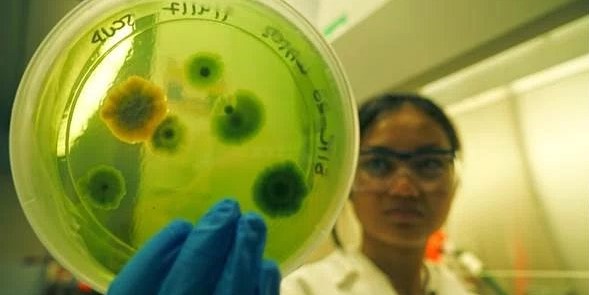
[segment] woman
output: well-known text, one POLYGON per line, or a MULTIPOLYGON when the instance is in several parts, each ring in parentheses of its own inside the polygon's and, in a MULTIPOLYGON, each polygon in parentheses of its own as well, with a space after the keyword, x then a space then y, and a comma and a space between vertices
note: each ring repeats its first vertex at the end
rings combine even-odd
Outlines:
POLYGON ((443 225, 448 214, 458 181, 454 163, 457 154, 460 150, 460 143, 454 127, 441 109, 428 99, 410 94, 404 95, 387 95, 368 101, 359 110, 360 130, 360 153, 356 179, 349 197, 362 228, 362 240, 359 252, 339 249, 321 261, 302 267, 283 280, 281 291, 282 295, 297 294, 397 294, 401 295, 432 294, 469 294, 454 276, 444 267, 424 264, 424 254, 428 237, 443 225))

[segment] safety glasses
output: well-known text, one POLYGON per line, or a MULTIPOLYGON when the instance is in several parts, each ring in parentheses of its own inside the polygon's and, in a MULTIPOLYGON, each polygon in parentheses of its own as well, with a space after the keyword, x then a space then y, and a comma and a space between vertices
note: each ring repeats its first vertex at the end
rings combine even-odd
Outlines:
POLYGON ((452 171, 454 165, 455 151, 450 149, 434 148, 423 148, 412 152, 398 151, 391 149, 377 146, 363 149, 360 151, 356 179, 353 190, 357 190, 376 193, 380 193, 387 190, 393 177, 402 166, 405 166, 414 180, 425 183, 437 182, 447 177, 452 171))

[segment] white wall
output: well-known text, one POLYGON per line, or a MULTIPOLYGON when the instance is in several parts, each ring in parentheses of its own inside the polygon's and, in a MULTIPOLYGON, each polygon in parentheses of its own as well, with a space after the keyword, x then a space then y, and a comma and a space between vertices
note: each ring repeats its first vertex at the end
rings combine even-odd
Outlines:
MULTIPOLYGON (((566 270, 589 271, 589 105, 589 70, 576 75, 561 79, 522 94, 518 98, 525 150, 529 160, 532 177, 537 193, 538 200, 544 210, 548 228, 548 232, 552 233, 557 245, 566 270)), ((589 278, 584 283, 584 290, 581 294, 589 294, 589 278)))
POLYGON ((338 0, 284 0, 306 17, 308 21, 314 25, 329 41, 333 41, 355 25, 367 18, 374 12, 391 0, 348 0, 344 1, 338 0))
POLYGON ((453 116, 464 142, 464 166, 462 184, 447 226, 450 236, 459 247, 473 252, 480 257, 490 272, 498 274, 511 270, 522 270, 533 274, 526 277, 518 276, 504 280, 504 287, 511 292, 515 292, 515 285, 522 284, 529 290, 575 290, 580 294, 589 294, 589 279, 585 277, 573 279, 566 278, 568 273, 579 271, 585 274, 589 273, 589 155, 589 139, 587 132, 589 125, 589 70, 537 86, 522 93, 509 91, 496 91, 474 99, 488 102, 476 107, 454 112, 453 116), (538 271, 554 271, 555 277, 539 279, 538 271), (561 279, 555 280, 556 275, 563 275, 561 279))
POLYGON ((473 251, 482 258, 487 267, 491 269, 506 269, 536 267, 556 267, 556 261, 550 258, 553 251, 551 237, 542 237, 541 218, 530 212, 536 208, 533 194, 519 141, 510 99, 501 99, 489 105, 454 116, 454 120, 462 136, 464 152, 464 161, 461 186, 456 198, 448 223, 448 232, 454 237, 461 248, 473 251), (532 250, 548 258, 542 262, 537 261, 533 262, 526 258, 532 250), (534 244, 529 240, 535 238, 534 244))

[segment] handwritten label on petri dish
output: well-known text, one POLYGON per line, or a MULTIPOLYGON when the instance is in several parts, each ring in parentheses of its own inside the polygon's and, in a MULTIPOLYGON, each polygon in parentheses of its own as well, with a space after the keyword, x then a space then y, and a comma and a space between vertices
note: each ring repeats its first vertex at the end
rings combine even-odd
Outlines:
POLYGON ((161 9, 167 11, 174 16, 200 16, 205 17, 219 21, 224 22, 227 20, 230 14, 230 10, 227 9, 213 8, 207 5, 203 4, 184 2, 171 2, 166 6, 161 9))
POLYGON ((131 14, 127 14, 122 17, 113 21, 112 21, 111 25, 106 27, 102 27, 94 31, 91 41, 93 43, 101 43, 105 41, 114 36, 117 32, 126 27, 132 27, 134 24, 133 16, 131 14))
POLYGON ((329 155, 331 143, 333 139, 333 135, 329 136, 327 134, 327 106, 325 100, 323 96, 318 89, 313 91, 313 96, 316 107, 319 114, 319 125, 318 142, 319 142, 316 161, 315 160, 314 170, 316 174, 323 175, 327 174, 327 168, 329 160, 328 153, 329 155))
POLYGON ((307 75, 308 71, 300 60, 299 57, 299 51, 294 48, 291 43, 284 36, 279 30, 271 26, 267 26, 262 34, 262 37, 269 39, 276 47, 278 51, 282 53, 283 57, 288 61, 295 64, 299 70, 302 75, 307 75))

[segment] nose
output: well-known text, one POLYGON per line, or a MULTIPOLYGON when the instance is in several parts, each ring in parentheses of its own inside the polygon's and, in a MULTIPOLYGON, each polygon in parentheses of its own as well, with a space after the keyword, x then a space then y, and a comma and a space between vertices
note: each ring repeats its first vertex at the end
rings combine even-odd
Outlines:
POLYGON ((411 172, 406 169, 400 169, 392 175, 388 185, 387 192, 389 195, 403 197, 418 197, 418 189, 416 181, 412 178, 411 172))

